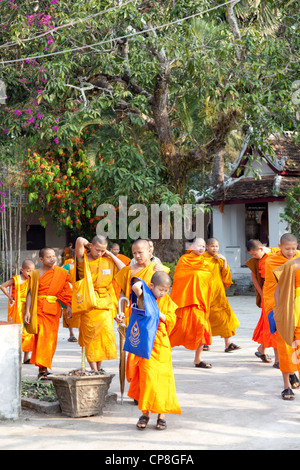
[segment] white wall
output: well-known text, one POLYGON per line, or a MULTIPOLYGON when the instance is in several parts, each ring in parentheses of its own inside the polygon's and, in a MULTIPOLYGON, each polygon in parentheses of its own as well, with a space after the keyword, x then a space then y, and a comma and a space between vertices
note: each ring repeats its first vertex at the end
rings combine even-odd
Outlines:
POLYGON ((220 249, 220 253, 223 253, 227 257, 229 265, 232 269, 237 268, 244 264, 247 258, 247 251, 245 245, 245 204, 234 204, 232 205, 225 205, 223 215, 219 210, 219 208, 214 208, 213 213, 213 236, 219 240, 220 249))
POLYGON ((269 232, 269 247, 277 247, 281 236, 289 231, 289 229, 286 222, 281 219, 280 214, 284 212, 285 205, 285 201, 277 201, 273 202, 269 202, 268 205, 269 232))
POLYGON ((16 420, 20 417, 21 403, 21 362, 22 326, 23 325, 0 322, 0 421, 4 419, 11 419, 16 420))

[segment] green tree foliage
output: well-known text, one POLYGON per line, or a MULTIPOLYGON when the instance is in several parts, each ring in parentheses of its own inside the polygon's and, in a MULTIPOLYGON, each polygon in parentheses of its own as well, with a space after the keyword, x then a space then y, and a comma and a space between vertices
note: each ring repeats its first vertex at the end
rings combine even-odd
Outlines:
POLYGON ((291 98, 292 83, 297 79, 299 44, 298 24, 299 12, 294 1, 242 1, 225 5, 218 1, 198 0, 127 0, 119 1, 79 0, 38 0, 34 2, 1 0, 1 15, 0 50, 1 54, 0 73, 7 86, 7 105, 0 105, 0 151, 3 158, 22 142, 41 157, 59 156, 61 151, 70 157, 76 149, 75 139, 84 137, 85 163, 91 168, 98 190, 88 194, 88 203, 117 202, 119 194, 127 195, 132 202, 159 202, 190 201, 189 180, 212 163, 217 152, 226 147, 231 130, 236 128, 243 136, 251 130, 252 141, 261 143, 271 131, 296 130, 298 124, 291 98))
POLYGON ((300 184, 295 186, 292 190, 290 190, 286 196, 286 207, 284 212, 281 216, 288 224, 291 228, 291 232, 299 239, 300 227, 300 184))

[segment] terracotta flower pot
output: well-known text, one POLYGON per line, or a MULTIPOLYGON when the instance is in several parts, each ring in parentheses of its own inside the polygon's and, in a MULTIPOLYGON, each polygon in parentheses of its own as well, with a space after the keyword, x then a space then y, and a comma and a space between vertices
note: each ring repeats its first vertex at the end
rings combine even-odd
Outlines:
POLYGON ((106 396, 114 374, 99 374, 95 375, 84 375, 80 376, 72 375, 63 375, 51 376, 51 377, 60 405, 63 414, 72 417, 83 417, 102 414, 106 396))

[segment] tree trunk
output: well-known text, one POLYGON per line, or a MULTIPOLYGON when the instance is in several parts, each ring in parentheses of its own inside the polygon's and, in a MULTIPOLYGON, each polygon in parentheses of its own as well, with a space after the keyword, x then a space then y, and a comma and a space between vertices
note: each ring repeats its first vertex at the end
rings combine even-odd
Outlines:
POLYGON ((219 185, 223 185, 224 183, 224 162, 225 148, 223 148, 218 151, 214 160, 213 177, 213 184, 214 186, 219 185))

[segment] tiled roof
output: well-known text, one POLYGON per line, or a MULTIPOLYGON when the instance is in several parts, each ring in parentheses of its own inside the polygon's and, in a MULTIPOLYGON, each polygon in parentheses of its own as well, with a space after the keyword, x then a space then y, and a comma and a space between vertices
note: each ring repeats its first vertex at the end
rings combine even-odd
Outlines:
POLYGON ((239 201, 252 200, 258 200, 274 198, 284 198, 287 192, 296 184, 300 184, 300 176, 285 176, 271 175, 269 176, 265 176, 260 179, 248 178, 231 179, 230 183, 223 188, 217 189, 213 194, 213 200, 212 205, 221 203, 223 201, 226 203, 238 203, 239 201))
POLYGON ((300 175, 300 144, 295 143, 294 139, 287 137, 277 137, 275 136, 270 139, 270 143, 273 149, 278 160, 280 160, 284 158, 285 162, 282 174, 300 175))

